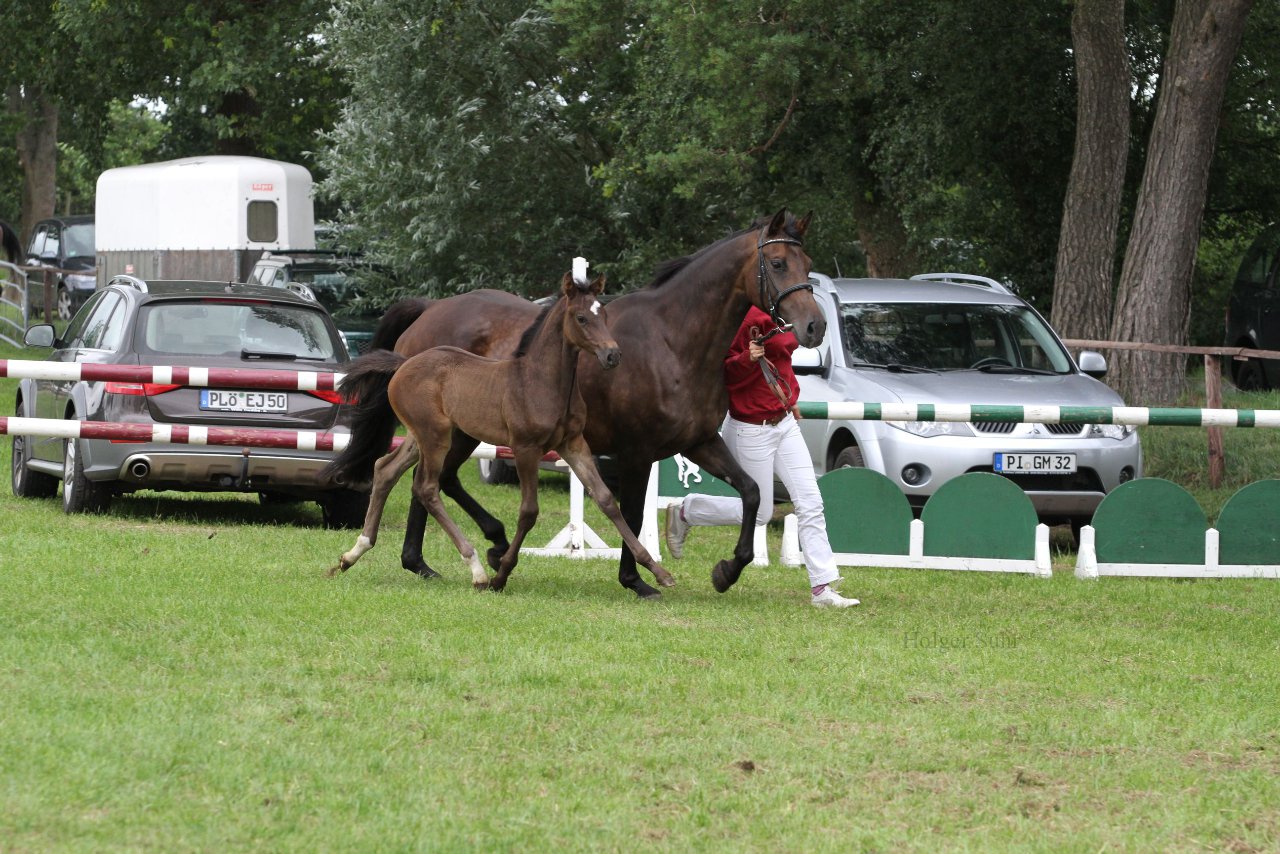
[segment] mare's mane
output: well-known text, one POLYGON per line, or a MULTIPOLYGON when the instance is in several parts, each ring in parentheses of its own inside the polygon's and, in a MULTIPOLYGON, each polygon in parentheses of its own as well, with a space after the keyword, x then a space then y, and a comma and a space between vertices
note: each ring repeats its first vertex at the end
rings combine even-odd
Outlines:
MULTIPOLYGON (((647 287, 658 288, 670 280, 695 260, 718 249, 724 244, 768 225, 773 217, 765 216, 753 221, 747 228, 740 229, 689 255, 660 262, 655 269, 654 277, 647 287)), ((796 217, 788 212, 783 229, 788 237, 799 240, 801 236, 795 231, 796 217)))
POLYGON ((545 322, 552 309, 561 297, 557 296, 554 300, 543 308, 533 322, 526 328, 522 334, 513 357, 518 358, 525 356, 534 339, 545 322))

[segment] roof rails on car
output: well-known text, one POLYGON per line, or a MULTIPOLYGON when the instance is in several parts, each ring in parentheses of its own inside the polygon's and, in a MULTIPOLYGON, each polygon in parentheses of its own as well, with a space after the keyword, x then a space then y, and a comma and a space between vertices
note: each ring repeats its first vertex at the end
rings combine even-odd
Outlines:
POLYGON ((149 289, 146 282, 139 278, 131 275, 123 274, 117 274, 111 278, 108 285, 117 284, 128 285, 143 293, 149 293, 149 289))
POLYGON ((304 299, 312 302, 316 302, 316 297, 310 288, 305 283, 291 281, 285 284, 286 289, 297 294, 304 299))
POLYGON ((1012 291, 1006 286, 990 278, 976 275, 959 273, 926 273, 912 276, 911 280, 917 280, 970 285, 983 287, 998 293, 1012 295, 1012 291))

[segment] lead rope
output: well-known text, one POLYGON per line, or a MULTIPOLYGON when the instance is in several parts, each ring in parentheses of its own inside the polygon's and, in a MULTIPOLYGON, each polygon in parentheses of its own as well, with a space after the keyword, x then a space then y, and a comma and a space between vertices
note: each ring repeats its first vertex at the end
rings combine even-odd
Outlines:
MULTIPOLYGON (((770 390, 780 402, 784 409, 790 409, 791 387, 782 378, 775 365, 764 355, 758 361, 766 383, 770 390)), ((749 334, 754 342, 762 346, 771 337, 789 331, 790 324, 779 326, 762 335, 758 326, 750 327, 749 334)))

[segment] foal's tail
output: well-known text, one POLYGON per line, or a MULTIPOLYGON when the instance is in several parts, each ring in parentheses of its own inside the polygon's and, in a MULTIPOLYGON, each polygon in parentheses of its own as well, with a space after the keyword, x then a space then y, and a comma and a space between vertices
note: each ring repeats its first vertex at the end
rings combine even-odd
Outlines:
POLYGON ((434 300, 423 297, 410 297, 401 300, 390 306, 379 321, 371 340, 370 349, 394 350, 399 338, 417 319, 434 300))
POLYGON ((351 422, 351 439, 346 449, 339 453, 321 472, 321 479, 355 485, 371 481, 375 462, 389 451, 398 420, 388 400, 388 386, 393 374, 408 359, 390 350, 373 350, 351 362, 341 385, 343 397, 354 401, 351 422))

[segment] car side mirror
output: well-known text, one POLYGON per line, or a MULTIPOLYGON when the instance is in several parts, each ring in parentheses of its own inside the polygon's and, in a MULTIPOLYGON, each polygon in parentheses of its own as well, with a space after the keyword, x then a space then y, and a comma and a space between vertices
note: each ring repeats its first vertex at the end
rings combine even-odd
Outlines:
POLYGON ((1079 354, 1078 363, 1079 367, 1082 372, 1097 379, 1104 377, 1108 370, 1107 362, 1104 356, 1096 351, 1084 350, 1079 354))
POLYGON ((38 324, 30 327, 24 335, 24 344, 29 347, 52 347, 56 339, 55 330, 53 326, 49 324, 38 324))
POLYGON ((821 352, 816 348, 799 347, 792 353, 792 367, 796 375, 816 375, 823 373, 823 364, 821 352))

